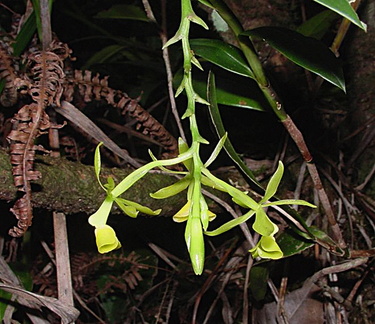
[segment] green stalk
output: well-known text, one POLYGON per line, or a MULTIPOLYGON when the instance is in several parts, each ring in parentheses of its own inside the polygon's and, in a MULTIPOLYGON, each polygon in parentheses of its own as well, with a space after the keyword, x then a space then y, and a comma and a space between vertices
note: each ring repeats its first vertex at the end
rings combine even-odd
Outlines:
POLYGON ((267 78, 265 75, 264 70, 251 42, 248 37, 240 34, 244 31, 240 23, 237 18, 222 0, 209 0, 218 13, 225 21, 232 30, 241 49, 255 77, 255 80, 258 84, 260 88, 274 112, 280 120, 283 121, 287 119, 287 115, 278 97, 278 96, 269 83, 267 78))
POLYGON ((265 87, 268 85, 268 81, 264 73, 261 63, 258 58, 254 50, 253 46, 249 40, 247 36, 240 35, 244 31, 238 19, 234 16, 232 12, 225 3, 221 0, 210 0, 210 2, 215 8, 219 14, 225 21, 231 29, 235 35, 239 45, 245 56, 254 74, 259 85, 265 87))

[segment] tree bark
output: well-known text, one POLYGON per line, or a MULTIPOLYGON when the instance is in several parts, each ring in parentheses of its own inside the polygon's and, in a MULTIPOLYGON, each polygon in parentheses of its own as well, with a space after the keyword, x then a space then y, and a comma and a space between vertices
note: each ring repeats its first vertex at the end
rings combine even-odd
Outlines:
MULTIPOLYGON (((32 201, 34 208, 43 208, 70 214, 82 212, 89 214, 95 212, 105 198, 105 193, 98 184, 93 167, 76 162, 72 162, 62 158, 53 158, 46 156, 37 156, 35 163, 35 169, 41 172, 42 178, 32 183, 33 190, 32 201)), ((126 199, 138 202, 153 209, 162 209, 161 216, 169 217, 175 214, 186 202, 186 191, 167 199, 157 200, 150 197, 149 194, 158 190, 175 182, 176 178, 162 174, 152 173, 145 176, 131 187, 122 197, 126 199)), ((17 195, 17 188, 13 185, 12 167, 9 160, 9 156, 4 150, 0 149, 0 200, 12 201, 16 199, 17 195)), ((102 168, 101 174, 102 182, 106 182, 105 178, 113 177, 116 185, 134 169, 128 168, 120 169, 114 168, 102 168)), ((220 212, 221 208, 208 199, 209 209, 215 212, 220 212)), ((216 195, 223 199, 228 199, 225 194, 215 191, 216 195)), ((113 212, 120 212, 118 209, 114 208, 113 212)))

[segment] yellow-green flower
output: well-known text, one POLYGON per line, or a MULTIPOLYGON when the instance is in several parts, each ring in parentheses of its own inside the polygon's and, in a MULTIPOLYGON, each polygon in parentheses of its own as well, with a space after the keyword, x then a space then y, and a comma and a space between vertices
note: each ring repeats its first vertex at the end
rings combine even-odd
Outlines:
POLYGON ((118 249, 121 247, 121 243, 119 241, 113 228, 108 225, 104 225, 102 226, 96 227, 95 231, 96 241, 99 253, 107 253, 116 249, 118 249))

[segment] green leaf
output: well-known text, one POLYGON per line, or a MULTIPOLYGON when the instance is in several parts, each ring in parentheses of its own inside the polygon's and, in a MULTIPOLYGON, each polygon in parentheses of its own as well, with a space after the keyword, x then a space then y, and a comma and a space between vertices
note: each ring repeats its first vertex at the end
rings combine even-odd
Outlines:
POLYGON ((84 69, 89 69, 92 65, 106 62, 112 57, 124 49, 127 46, 119 45, 110 45, 98 51, 88 59, 83 68, 84 69))
POLYGON ((252 267, 250 273, 250 282, 249 286, 251 294, 255 300, 259 302, 263 300, 264 300, 268 287, 268 283, 267 283, 269 276, 268 262, 267 265, 263 263, 252 267))
POLYGON ((211 5, 211 3, 209 1, 205 0, 198 0, 199 2, 212 9, 215 9, 215 7, 211 5))
MULTIPOLYGON (((214 125, 217 134, 219 138, 222 138, 226 132, 217 104, 217 95, 215 82, 215 78, 214 73, 210 72, 208 80, 207 94, 208 100, 210 103, 209 110, 212 122, 214 125)), ((229 156, 237 165, 253 184, 260 189, 263 194, 263 189, 258 182, 252 172, 243 161, 237 153, 234 148, 229 138, 228 137, 224 143, 224 148, 229 156)))
POLYGON ((333 22, 337 19, 338 15, 330 10, 325 10, 312 17, 299 26, 296 31, 304 35, 304 36, 313 37, 317 39, 321 39, 326 33, 332 25, 333 22))
POLYGON ((39 39, 41 42, 43 38, 42 35, 42 24, 41 19, 40 4, 39 0, 32 0, 33 9, 35 13, 36 21, 36 25, 39 39))
POLYGON ((359 27, 365 31, 366 31, 367 27, 366 24, 360 21, 357 14, 350 4, 348 0, 313 0, 316 2, 330 9, 335 12, 351 21, 351 22, 359 27))
POLYGON ((284 257, 286 257, 301 253, 303 251, 311 247, 315 244, 312 240, 307 240, 298 235, 291 230, 286 230, 277 237, 277 242, 282 251, 283 251, 284 257))
POLYGON ((30 41, 36 30, 36 18, 35 11, 33 11, 23 25, 14 42, 12 45, 13 49, 13 54, 15 57, 20 56, 30 41))
MULTIPOLYGON (((38 33, 39 40, 42 41, 43 39, 43 30, 41 17, 40 4, 40 0, 32 0, 33 6, 34 11, 36 16, 36 25, 38 33)), ((51 13, 52 8, 53 0, 49 0, 49 10, 51 13)))
MULTIPOLYGON (((228 77, 229 73, 217 76, 216 98, 218 104, 260 111, 264 111, 266 104, 264 96, 262 95, 256 82, 250 79, 244 79, 241 77, 234 78, 234 74, 233 77, 228 77)), ((199 71, 196 71, 193 76, 193 87, 196 93, 202 98, 206 99, 207 91, 207 74, 199 71)), ((182 74, 180 70, 175 76, 173 82, 175 86, 180 84, 182 78, 182 74)))
MULTIPOLYGON (((220 85, 217 91, 217 100, 219 104, 235 107, 243 108, 260 111, 264 111, 264 109, 260 102, 246 95, 242 95, 231 92, 231 90, 236 87, 235 82, 227 81, 225 84, 225 80, 219 80, 218 81, 220 85), (231 85, 232 89, 228 89, 231 85)), ((206 87, 206 83, 199 83, 193 82, 197 88, 198 93, 205 93, 206 87)), ((248 93, 252 93, 250 89, 248 93)), ((237 84, 239 87, 241 85, 237 84)))
POLYGON ((341 61, 337 58, 329 48, 315 38, 307 37, 295 31, 279 27, 261 27, 242 33, 245 35, 258 37, 263 39, 269 44, 293 62, 310 71, 320 76, 341 89, 345 92, 345 84, 341 61))
POLYGON ((3 290, 0 289, 0 320, 3 324, 4 323, 3 320, 6 309, 11 303, 11 300, 12 294, 3 290))
POLYGON ((4 89, 6 83, 6 79, 5 78, 1 78, 3 79, 0 79, 0 95, 1 95, 4 89))
MULTIPOLYGON (((247 94, 242 94, 241 88, 243 87, 243 84, 237 83, 237 81, 232 79, 232 80, 225 79, 218 77, 218 86, 216 90, 217 96, 217 100, 218 104, 260 111, 264 111, 263 107, 260 100, 257 100, 256 96, 252 97, 249 97, 248 94, 253 94, 257 92, 252 92, 252 86, 253 85, 249 84, 249 88, 247 94)), ((198 94, 205 98, 207 86, 206 82, 195 79, 194 78, 193 83, 195 89, 198 94)))
POLYGON ((194 39, 190 41, 191 47, 195 54, 203 58, 208 61, 213 63, 227 70, 240 75, 252 78, 254 78, 253 72, 248 65, 241 51, 237 48, 224 42, 219 40, 209 39, 194 39))
POLYGON ((266 202, 267 201, 272 197, 274 196, 277 190, 281 180, 284 172, 284 168, 283 163, 279 161, 277 170, 276 171, 272 176, 267 186, 264 196, 261 200, 260 203, 266 202))
POLYGON ((148 22, 149 20, 146 15, 144 11, 140 8, 136 6, 130 5, 123 5, 119 4, 121 5, 115 5, 110 8, 110 9, 103 11, 99 12, 94 18, 107 19, 116 19, 133 20, 144 21, 148 22))
POLYGON ((343 256, 348 252, 344 250, 335 241, 323 231, 315 227, 309 227, 309 231, 314 235, 314 241, 325 248, 331 253, 336 255, 343 256))

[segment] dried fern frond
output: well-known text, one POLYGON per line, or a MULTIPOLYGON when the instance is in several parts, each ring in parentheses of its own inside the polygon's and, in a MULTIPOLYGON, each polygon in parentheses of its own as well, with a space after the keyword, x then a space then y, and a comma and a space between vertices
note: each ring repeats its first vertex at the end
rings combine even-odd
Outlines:
POLYGON ((60 106, 60 100, 63 90, 62 85, 62 81, 65 75, 63 71, 63 63, 60 57, 56 54, 50 51, 46 52, 42 51, 41 52, 37 52, 29 56, 28 67, 28 75, 30 82, 30 86, 29 93, 33 100, 44 106, 40 108, 43 109, 53 104, 60 106))
POLYGON ((18 237, 22 235, 31 224, 32 215, 31 196, 31 190, 29 182, 40 178, 41 174, 33 169, 33 164, 35 156, 35 151, 44 148, 34 145, 34 139, 50 127, 48 116, 43 109, 40 111, 36 103, 31 104, 23 106, 20 110, 14 117, 12 121, 14 127, 7 138, 10 142, 10 152, 11 162, 13 166, 12 171, 15 184, 19 190, 25 193, 23 197, 17 201, 11 210, 18 220, 18 228, 14 228, 10 231, 10 235, 18 237))
POLYGON ((73 101, 74 94, 77 93, 82 97, 85 102, 90 102, 94 100, 105 100, 108 104, 120 109, 123 115, 127 114, 138 122, 136 128, 144 134, 158 141, 170 155, 177 155, 177 149, 178 147, 176 139, 168 132, 162 124, 155 119, 152 115, 139 105, 137 100, 132 99, 125 93, 121 91, 112 89, 108 85, 108 76, 102 78, 97 74, 93 77, 91 71, 84 71, 76 70, 74 73, 74 78, 68 78, 64 86, 64 100, 71 102, 73 101))
POLYGON ((31 190, 30 181, 36 180, 41 176, 39 172, 33 170, 33 164, 35 156, 35 151, 42 148, 34 145, 35 139, 50 127, 49 118, 44 109, 53 104, 60 105, 60 100, 63 90, 62 85, 62 81, 64 77, 63 66, 63 61, 69 54, 65 47, 57 43, 53 43, 48 51, 36 51, 28 56, 27 73, 27 80, 19 83, 29 88, 26 91, 31 97, 34 103, 22 107, 12 120, 13 125, 13 129, 9 135, 11 162, 13 166, 12 170, 15 184, 20 191, 24 192, 24 196, 16 202, 12 210, 18 221, 18 226, 10 230, 10 235, 18 237, 24 234, 24 233, 31 224, 32 220, 31 190), (54 52, 55 50, 60 56, 54 52))

